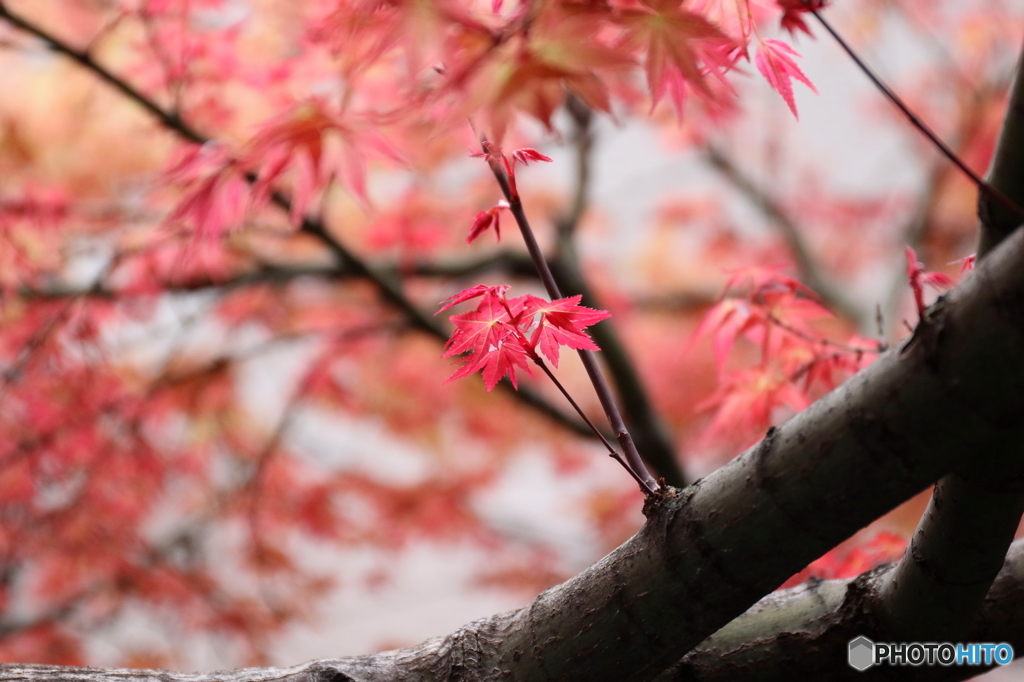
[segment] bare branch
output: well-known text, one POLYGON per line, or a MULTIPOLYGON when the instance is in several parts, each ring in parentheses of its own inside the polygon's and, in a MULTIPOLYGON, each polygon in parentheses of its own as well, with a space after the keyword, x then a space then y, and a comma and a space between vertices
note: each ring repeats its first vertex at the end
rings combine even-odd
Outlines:
POLYGON ((978 188, 985 202, 995 202, 1004 210, 1016 217, 1018 224, 1024 217, 1024 208, 1011 197, 982 178, 963 162, 955 152, 938 137, 902 100, 899 96, 884 83, 856 53, 851 47, 821 15, 816 9, 809 10, 882 94, 900 110, 912 125, 916 128, 934 145, 937 150, 966 175, 978 188))
MULTIPOLYGON (((1024 204, 1024 183, 1020 182, 1024 174, 1024 73, 1024 52, 1022 52, 1017 68, 996 150, 988 172, 991 185, 1017 205, 1024 204)), ((977 253, 979 258, 986 254, 1022 223, 1024 219, 1020 213, 1010 210, 992 199, 989 193, 979 191, 978 210, 980 221, 980 237, 977 253)))
POLYGON ((703 154, 708 163, 722 174, 733 186, 762 212, 781 233, 795 258, 801 281, 818 294, 826 306, 862 327, 867 326, 870 314, 851 299, 823 272, 807 246, 799 229, 792 217, 774 199, 739 168, 720 148, 709 144, 704 147, 703 154))

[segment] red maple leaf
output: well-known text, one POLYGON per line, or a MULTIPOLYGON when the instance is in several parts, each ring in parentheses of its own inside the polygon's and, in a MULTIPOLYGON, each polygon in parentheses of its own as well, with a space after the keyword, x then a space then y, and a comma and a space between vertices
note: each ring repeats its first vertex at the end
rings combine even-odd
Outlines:
MULTIPOLYGON (((515 168, 518 163, 528 167, 530 162, 552 162, 552 159, 531 148, 522 148, 514 150, 511 154, 511 158, 502 152, 501 148, 485 139, 482 143, 482 151, 470 154, 475 158, 484 158, 492 168, 499 166, 505 173, 509 186, 508 195, 513 202, 519 198, 516 180, 515 168)), ((499 208, 509 208, 508 202, 499 201, 498 205, 486 212, 478 213, 470 236, 469 243, 488 227, 493 220, 500 241, 500 236, 497 212, 499 208)))
POLYGON ((510 300, 504 299, 504 292, 508 287, 489 287, 479 286, 452 297, 447 307, 456 303, 478 297, 482 299, 477 309, 469 313, 454 315, 449 318, 456 328, 445 346, 444 358, 467 352, 471 353, 464 364, 444 383, 481 371, 487 390, 492 390, 506 373, 514 387, 518 387, 515 371, 517 367, 533 375, 528 361, 535 355, 525 345, 525 337, 518 326, 523 306, 522 297, 510 300))
POLYGON ((718 441, 746 443, 762 435, 764 430, 775 422, 776 409, 783 408, 795 413, 803 410, 810 404, 810 400, 804 392, 792 384, 776 362, 732 373, 714 394, 696 406, 699 411, 716 407, 716 412, 702 439, 705 444, 718 441))
POLYGON ((907 539, 890 531, 881 531, 868 541, 854 547, 842 546, 834 548, 783 583, 778 589, 786 589, 804 583, 810 578, 829 579, 837 579, 852 578, 880 565, 898 560, 907 549, 907 539))
POLYGON ((765 77, 769 83, 784 99, 796 118, 798 118, 791 82, 793 78, 805 84, 817 95, 817 90, 791 57, 800 55, 788 45, 780 41, 772 39, 765 39, 761 42, 755 58, 755 62, 758 69, 765 77))
POLYGON ((638 45, 646 51, 645 68, 653 106, 668 92, 677 111, 681 115, 685 84, 692 86, 709 99, 714 99, 714 93, 704 80, 709 72, 724 81, 724 72, 733 66, 734 42, 700 14, 683 8, 678 0, 646 0, 635 8, 623 11, 622 20, 627 28, 625 45, 638 45))
POLYGON ((497 205, 486 211, 480 211, 476 216, 472 227, 470 233, 467 238, 467 243, 471 243, 483 233, 493 224, 497 240, 500 241, 500 216, 501 210, 509 208, 509 204, 504 200, 500 200, 497 205))
POLYGON ((567 91, 573 93, 594 110, 610 112, 611 103, 607 86, 602 76, 607 73, 628 69, 633 60, 600 39, 606 27, 603 13, 592 11, 572 11, 553 3, 548 5, 530 21, 528 32, 519 33, 497 45, 492 36, 473 36, 465 49, 453 52, 448 62, 449 86, 454 89, 464 89, 461 108, 469 115, 481 109, 492 141, 500 142, 518 110, 531 115, 550 129, 552 117, 563 101, 567 91))
POLYGON ((807 12, 820 9, 829 3, 824 0, 776 0, 778 6, 785 11, 781 19, 781 27, 793 34, 799 30, 813 37, 802 16, 801 15, 807 12))
POLYGON ((493 286, 478 285, 446 299, 440 312, 459 303, 480 298, 476 311, 450 317, 456 328, 445 347, 444 357, 466 352, 471 353, 465 364, 450 377, 448 382, 481 370, 489 392, 506 373, 517 388, 516 367, 522 368, 532 375, 528 361, 540 362, 538 351, 558 367, 559 345, 575 349, 600 350, 583 329, 611 316, 608 312, 579 305, 581 295, 549 301, 530 295, 507 299, 505 295, 509 288, 505 285, 493 286))
POLYGON ((259 166, 259 176, 254 188, 254 198, 263 202, 271 192, 274 182, 290 167, 293 172, 290 220, 297 225, 313 197, 335 177, 360 200, 367 202, 366 186, 367 160, 370 153, 401 162, 401 156, 373 126, 371 122, 333 112, 324 100, 315 98, 301 103, 294 108, 264 123, 252 140, 248 162, 259 166))
POLYGON ((917 260, 916 252, 908 245, 905 249, 907 264, 907 274, 910 286, 914 294, 916 306, 920 317, 924 316, 925 307, 923 289, 925 285, 938 290, 944 290, 955 286, 956 281, 942 273, 925 271, 924 264, 917 260))
POLYGON ((751 305, 748 301, 736 298, 729 298, 718 303, 710 309, 694 333, 693 338, 696 339, 706 334, 712 334, 714 354, 717 368, 720 375, 724 372, 726 361, 736 339, 754 327, 765 323, 765 317, 760 307, 751 305))
POLYGON ((216 144, 192 145, 177 155, 166 175, 170 181, 184 184, 185 190, 177 205, 168 218, 169 222, 183 221, 193 225, 197 237, 215 239, 229 229, 240 226, 244 219, 249 201, 249 186, 233 160, 216 144))
POLYGON ((779 272, 777 268, 755 266, 732 271, 724 289, 725 293, 736 288, 744 290, 742 297, 727 298, 710 309, 694 333, 693 340, 707 334, 712 334, 716 365, 720 374, 724 371, 726 359, 737 338, 744 336, 764 347, 764 356, 772 355, 785 334, 768 335, 767 330, 770 326, 782 327, 785 333, 810 333, 804 321, 829 316, 830 312, 817 303, 814 292, 798 281, 779 272))
POLYGON ((530 338, 530 345, 550 360, 554 366, 558 366, 560 345, 579 350, 600 350, 591 338, 583 329, 611 316, 607 311, 594 309, 579 305, 582 295, 559 299, 549 302, 531 295, 523 296, 524 302, 522 318, 528 320, 539 314, 539 318, 530 338))
POLYGON ((976 264, 977 254, 971 254, 963 258, 949 264, 961 264, 960 274, 973 270, 976 264))
POLYGON ((493 298, 499 301, 504 300, 505 293, 511 288, 507 285, 490 286, 486 285, 478 285, 465 290, 442 301, 442 306, 435 315, 460 303, 483 296, 493 298))

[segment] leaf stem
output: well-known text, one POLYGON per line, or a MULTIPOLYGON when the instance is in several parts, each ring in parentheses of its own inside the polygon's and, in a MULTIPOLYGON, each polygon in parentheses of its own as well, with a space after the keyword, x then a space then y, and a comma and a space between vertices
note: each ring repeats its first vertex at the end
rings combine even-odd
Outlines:
POLYGON ((643 491, 653 493, 655 490, 650 490, 648 485, 627 463, 589 418, 567 390, 551 371, 539 356, 533 358, 535 363, 554 384, 570 404, 606 447, 610 456, 618 462, 635 480, 643 491))
POLYGON ((540 357, 534 357, 533 361, 548 377, 554 384, 584 421, 594 432, 608 450, 610 454, 617 454, 615 449, 611 444, 584 412, 571 395, 546 365, 540 357))

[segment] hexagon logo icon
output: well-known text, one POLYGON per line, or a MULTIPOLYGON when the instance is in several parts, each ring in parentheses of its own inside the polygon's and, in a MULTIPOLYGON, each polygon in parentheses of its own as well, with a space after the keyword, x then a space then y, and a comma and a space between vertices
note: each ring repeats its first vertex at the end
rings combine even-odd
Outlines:
POLYGON ((874 642, 864 636, 860 636, 849 642, 848 657, 848 662, 850 666, 859 671, 864 671, 873 665, 874 661, 874 642))

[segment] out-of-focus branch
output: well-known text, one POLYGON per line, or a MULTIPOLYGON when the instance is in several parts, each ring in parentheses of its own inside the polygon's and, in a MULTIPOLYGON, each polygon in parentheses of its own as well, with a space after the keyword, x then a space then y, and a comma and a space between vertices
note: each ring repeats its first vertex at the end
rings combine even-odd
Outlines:
MULTIPOLYGON (((990 184, 1019 206, 1024 204, 1024 162, 1024 72, 1024 51, 1016 67, 1017 68, 997 147, 987 175, 990 184)), ((980 221, 980 233, 977 254, 979 258, 983 257, 1024 221, 1020 213, 1011 210, 994 199, 989 192, 980 191, 978 201, 978 213, 980 221)))
POLYGON ((575 153, 574 158, 575 185, 572 200, 568 211, 556 224, 559 247, 564 242, 570 243, 580 223, 588 205, 591 182, 592 153, 594 140, 592 123, 593 113, 588 106, 572 94, 566 97, 565 107, 573 122, 573 129, 571 133, 571 142, 575 153))
MULTIPOLYGON (((318 278, 334 280, 356 279, 362 277, 357 271, 334 264, 312 265, 291 265, 264 261, 252 270, 235 273, 221 279, 204 274, 159 284, 162 292, 182 293, 214 289, 231 290, 259 284, 280 285, 304 278, 318 278)), ((506 250, 483 258, 438 260, 432 261, 423 259, 408 263, 385 262, 375 266, 376 271, 389 278, 404 276, 450 278, 469 277, 486 271, 499 271, 511 276, 536 279, 532 264, 525 255, 506 250)), ((138 293, 128 289, 112 287, 100 281, 89 286, 57 285, 36 287, 24 286, 16 290, 19 297, 30 299, 59 299, 79 297, 116 300, 151 295, 150 291, 138 293)))
POLYGON ((865 328, 871 315, 842 291, 822 270, 810 251, 796 223, 780 204, 746 174, 719 147, 709 144, 703 148, 704 159, 765 215, 785 239, 796 261, 801 281, 818 294, 825 306, 865 328))
POLYGON ((1018 223, 1024 219, 1024 207, 1000 189, 978 175, 922 120, 908 107, 896 93, 883 82, 821 14, 817 9, 809 10, 846 53, 862 72, 885 97, 900 110, 914 128, 919 130, 932 144, 935 148, 969 178, 977 187, 982 198, 978 201, 990 205, 997 204, 1008 213, 1016 216, 1018 223))
MULTIPOLYGON (((671 436, 657 415, 631 358, 617 334, 613 320, 606 320, 591 328, 591 334, 602 351, 600 356, 607 368, 623 405, 624 418, 639 452, 645 460, 667 484, 677 487, 686 486, 686 478, 679 464, 671 436)), ((593 295, 580 267, 574 240, 578 225, 587 207, 591 170, 591 152, 593 147, 592 112, 584 103, 571 96, 566 101, 566 108, 573 121, 572 140, 575 152, 575 188, 568 212, 556 222, 557 245, 556 256, 551 259, 551 270, 561 291, 581 294, 586 305, 597 308, 602 307, 593 295)))
POLYGON ((20 618, 0 619, 0 638, 7 638, 45 626, 65 621, 86 603, 90 598, 104 589, 106 585, 98 584, 82 590, 65 599, 60 603, 31 616, 20 618))
POLYGON ((697 311, 715 304, 720 300, 721 291, 695 289, 691 291, 668 292, 640 297, 633 299, 632 304, 635 308, 643 310, 677 312, 697 311))
MULTIPOLYGON (((319 221, 305 217, 300 230, 318 239, 337 260, 341 267, 372 283, 383 299, 403 313, 416 328, 443 341, 449 336, 438 321, 418 308, 402 291, 398 283, 357 256, 319 221)), ((91 56, 74 48, 47 31, 20 16, 14 14, 0 1, 0 16, 16 27, 40 39, 51 49, 70 58, 95 74, 156 118, 161 124, 190 141, 199 144, 207 143, 208 139, 181 119, 177 113, 165 111, 161 106, 125 81, 94 61, 91 56)), ((517 399, 578 434, 592 435, 586 426, 552 405, 540 395, 524 387, 516 392, 506 379, 500 382, 504 390, 513 390, 517 399)), ((278 191, 272 195, 273 202, 287 212, 290 207, 290 200, 278 191)), ((249 176, 249 181, 254 181, 256 176, 249 176)))
POLYGON ((76 49, 41 27, 18 15, 13 13, 0 0, 0 17, 21 30, 34 36, 40 40, 50 49, 71 59, 92 72, 98 77, 159 120, 162 125, 176 132, 187 140, 200 144, 208 141, 204 136, 181 119, 178 113, 167 111, 153 100, 95 61, 88 52, 76 49))

